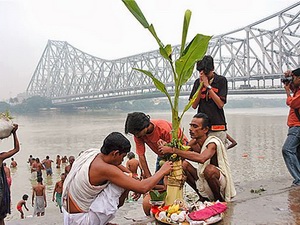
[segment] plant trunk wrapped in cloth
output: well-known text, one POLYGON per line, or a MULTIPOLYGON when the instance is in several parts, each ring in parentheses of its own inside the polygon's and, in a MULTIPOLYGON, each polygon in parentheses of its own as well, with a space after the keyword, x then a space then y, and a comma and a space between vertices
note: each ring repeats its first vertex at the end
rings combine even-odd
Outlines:
MULTIPOLYGON (((200 89, 202 88, 202 81, 197 91, 185 107, 181 115, 179 117, 178 108, 179 98, 182 85, 184 85, 190 78, 193 72, 195 63, 203 58, 207 50, 208 44, 212 36, 206 36, 198 33, 187 46, 186 41, 191 14, 191 10, 186 10, 184 17, 181 46, 179 56, 174 62, 172 59, 172 47, 170 44, 164 45, 158 37, 153 25, 148 23, 142 12, 137 4, 134 0, 123 0, 123 2, 136 19, 141 23, 144 28, 148 29, 159 45, 159 50, 162 57, 169 63, 173 73, 174 83, 174 94, 173 101, 164 84, 154 76, 151 72, 137 68, 132 68, 143 73, 150 77, 157 89, 164 93, 167 97, 171 107, 172 113, 172 141, 169 145, 185 151, 187 148, 182 141, 182 137, 178 137, 178 132, 183 115, 189 109, 196 98, 200 89)), ((182 169, 182 162, 181 158, 174 154, 167 157, 168 160, 172 160, 174 168, 168 179, 167 190, 167 195, 164 204, 169 205, 173 204, 175 199, 183 199, 183 191, 184 177, 182 169)))

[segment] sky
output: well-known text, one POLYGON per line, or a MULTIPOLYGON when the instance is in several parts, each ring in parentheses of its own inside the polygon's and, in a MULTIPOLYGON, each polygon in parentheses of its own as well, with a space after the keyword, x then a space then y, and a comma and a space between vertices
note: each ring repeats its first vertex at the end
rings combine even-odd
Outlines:
MULTIPOLYGON (((20 93, 25 92, 30 80, 46 46, 48 40, 57 40, 64 41, 85 52, 103 59, 116 59, 158 49, 156 41, 135 19, 127 9, 121 0, 0 0, 0 101, 16 96, 20 93)), ((218 35, 243 27, 280 11, 297 2, 296 0, 254 0, 248 1, 230 0, 136 0, 148 21, 153 24, 159 37, 164 44, 180 45, 183 19, 185 10, 190 9, 192 13, 188 37, 189 41, 198 33, 209 35, 218 35)))

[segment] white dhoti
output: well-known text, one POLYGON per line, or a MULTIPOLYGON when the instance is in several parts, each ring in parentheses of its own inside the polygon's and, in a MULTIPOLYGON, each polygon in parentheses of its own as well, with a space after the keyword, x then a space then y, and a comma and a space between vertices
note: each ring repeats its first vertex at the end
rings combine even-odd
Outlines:
POLYGON ((35 200, 34 211, 33 216, 36 216, 38 212, 39 213, 44 213, 45 211, 45 205, 44 196, 36 196, 35 200))
POLYGON ((95 199, 91 205, 89 211, 84 213, 77 213, 71 214, 63 210, 64 216, 64 225, 104 225, 113 219, 116 212, 118 208, 120 196, 123 194, 124 190, 123 188, 119 187, 114 184, 110 183, 95 199))

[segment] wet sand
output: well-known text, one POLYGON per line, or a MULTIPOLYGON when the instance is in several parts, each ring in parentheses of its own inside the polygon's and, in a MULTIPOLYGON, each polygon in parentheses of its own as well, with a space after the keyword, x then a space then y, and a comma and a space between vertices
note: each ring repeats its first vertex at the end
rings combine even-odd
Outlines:
MULTIPOLYGON (((237 195, 232 202, 228 204, 228 208, 222 221, 216 224, 221 225, 233 224, 260 225, 286 225, 284 224, 295 225, 300 224, 300 187, 291 187, 292 180, 290 178, 282 177, 278 177, 271 180, 262 180, 251 182, 244 184, 236 184, 237 195), (259 193, 251 193, 251 190, 258 190, 262 188, 266 190, 259 193)), ((125 203, 123 207, 118 212, 115 218, 111 222, 123 225, 137 224, 142 225, 148 225, 155 224, 154 219, 144 216, 140 200, 136 202, 125 203)), ((7 221, 6 225, 49 225, 63 224, 63 220, 62 215, 58 213, 57 209, 54 211, 49 209, 44 217, 36 218, 27 218, 23 220, 7 221)))

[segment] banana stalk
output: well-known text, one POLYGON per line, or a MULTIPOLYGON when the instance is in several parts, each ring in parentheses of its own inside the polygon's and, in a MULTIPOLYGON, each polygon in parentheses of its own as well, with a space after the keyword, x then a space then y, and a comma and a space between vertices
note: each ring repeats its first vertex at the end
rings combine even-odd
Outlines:
POLYGON ((167 191, 167 195, 165 201, 165 205, 171 205, 175 202, 174 201, 178 199, 183 200, 183 186, 186 179, 185 175, 183 173, 182 164, 182 160, 178 160, 178 161, 173 162, 173 169, 171 173, 168 177, 167 191))

